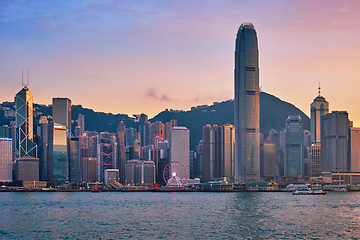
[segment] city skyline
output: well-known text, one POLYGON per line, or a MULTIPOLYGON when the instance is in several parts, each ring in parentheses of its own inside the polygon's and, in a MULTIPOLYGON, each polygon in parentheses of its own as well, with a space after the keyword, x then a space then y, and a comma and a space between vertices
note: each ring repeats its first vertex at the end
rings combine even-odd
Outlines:
POLYGON ((331 104, 329 111, 346 110, 355 127, 360 123, 360 114, 352 103, 358 100, 356 89, 360 86, 357 78, 360 74, 356 64, 358 59, 360 34, 356 30, 360 25, 357 15, 360 4, 355 1, 340 2, 336 1, 316 2, 304 1, 268 3, 264 1, 260 4, 248 1, 217 4, 213 2, 201 1, 195 3, 175 1, 167 2, 108 2, 99 4, 88 1, 83 3, 34 2, 0 2, 0 21, 3 31, 0 50, 0 84, 2 84, 0 101, 11 101, 14 93, 21 89, 21 69, 30 69, 30 88, 34 96, 34 102, 41 104, 50 104, 53 97, 65 97, 71 99, 74 105, 80 104, 87 108, 105 112, 132 114, 146 113, 151 117, 167 108, 188 110, 193 106, 233 99, 233 58, 235 31, 242 22, 253 22, 259 35, 260 65, 260 84, 263 90, 295 105, 310 117, 309 103, 317 96, 317 85, 321 82, 322 94, 331 104))

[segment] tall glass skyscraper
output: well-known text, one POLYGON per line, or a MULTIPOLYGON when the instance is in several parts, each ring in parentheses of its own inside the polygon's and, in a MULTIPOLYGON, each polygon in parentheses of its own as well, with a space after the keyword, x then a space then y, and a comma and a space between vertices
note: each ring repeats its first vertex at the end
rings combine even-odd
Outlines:
POLYGON ((24 87, 15 95, 16 115, 16 157, 20 158, 25 157, 37 157, 37 145, 34 143, 33 138, 33 97, 28 88, 25 84, 24 87))
POLYGON ((259 79, 258 56, 258 48, 257 35, 254 27, 252 23, 243 23, 238 30, 236 41, 235 56, 235 69, 234 73, 235 85, 235 109, 234 113, 235 121, 235 180, 239 182, 251 182, 260 180, 260 129, 259 96, 259 79))
POLYGON ((286 122, 285 131, 285 157, 284 166, 285 176, 290 177, 299 177, 303 176, 304 151, 303 148, 303 126, 301 117, 299 116, 289 116, 286 122))
POLYGON ((49 181, 57 184, 61 184, 69 180, 69 168, 68 143, 67 130, 66 126, 52 122, 49 126, 49 137, 48 160, 48 167, 49 181))
POLYGON ((66 126, 68 136, 70 136, 71 130, 71 100, 67 98, 54 98, 52 99, 53 115, 53 121, 58 124, 60 124, 64 126, 66 126))
POLYGON ((325 99, 325 98, 320 95, 320 86, 319 88, 319 94, 310 105, 311 111, 311 142, 313 143, 317 143, 321 142, 321 126, 320 128, 321 121, 321 117, 329 113, 329 104, 325 99))

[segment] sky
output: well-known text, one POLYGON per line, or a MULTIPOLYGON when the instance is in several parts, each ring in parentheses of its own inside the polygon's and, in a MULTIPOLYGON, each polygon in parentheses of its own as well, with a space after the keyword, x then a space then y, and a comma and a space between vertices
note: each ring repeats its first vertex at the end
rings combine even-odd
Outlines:
POLYGON ((319 81, 321 85, 321 94, 329 103, 330 111, 348 111, 350 120, 354 121, 354 126, 360 126, 359 94, 360 80, 360 1, 327 0, 309 1, 252 0, 200 1, 185 0, 181 1, 74 1, 20 1, 0 0, 0 102, 13 100, 15 94, 22 88, 22 68, 26 79, 26 72, 29 68, 29 87, 37 104, 51 104, 53 97, 67 97, 75 104, 101 112, 122 113, 130 115, 144 113, 152 117, 166 109, 188 110, 193 106, 228 100, 234 98, 234 55, 236 34, 242 22, 252 22, 258 35, 260 79, 262 90, 296 106, 309 116, 311 103, 318 94, 319 81))

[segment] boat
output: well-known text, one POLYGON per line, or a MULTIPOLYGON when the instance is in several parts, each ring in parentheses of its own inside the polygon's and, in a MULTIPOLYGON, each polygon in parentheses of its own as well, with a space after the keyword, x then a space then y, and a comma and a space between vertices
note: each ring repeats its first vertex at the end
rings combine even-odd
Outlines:
POLYGON ((297 190, 292 193, 294 195, 323 195, 327 193, 326 191, 320 190, 297 190))
POLYGON ((93 187, 91 188, 91 192, 96 193, 101 192, 101 188, 93 187))
POLYGON ((348 192, 347 188, 335 188, 334 187, 333 192, 348 192))

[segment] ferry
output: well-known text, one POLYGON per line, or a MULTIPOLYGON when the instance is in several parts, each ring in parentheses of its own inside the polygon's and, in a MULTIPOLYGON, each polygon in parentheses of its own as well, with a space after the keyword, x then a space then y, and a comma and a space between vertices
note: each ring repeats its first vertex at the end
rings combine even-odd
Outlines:
POLYGON ((334 187, 333 192, 348 192, 347 188, 335 188, 334 187))
POLYGON ((294 195, 323 195, 327 193, 326 191, 320 190, 297 190, 292 193, 294 195))

